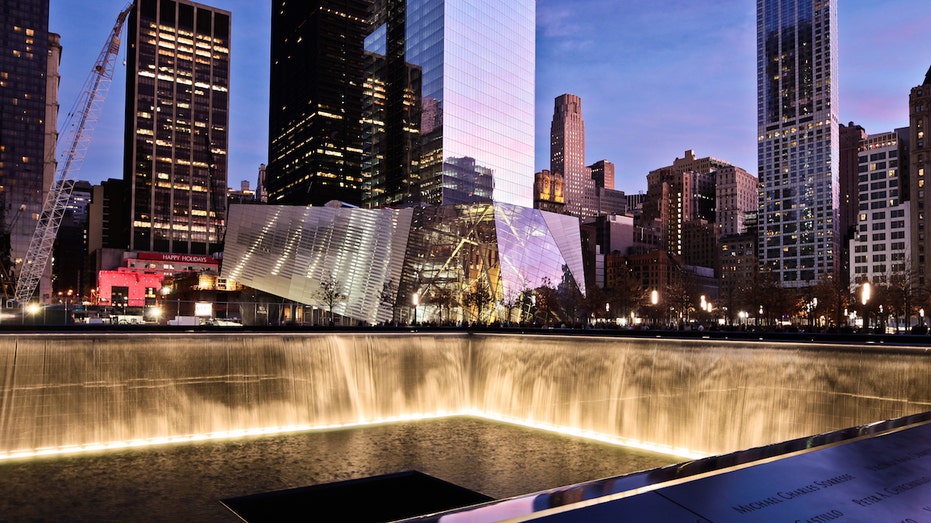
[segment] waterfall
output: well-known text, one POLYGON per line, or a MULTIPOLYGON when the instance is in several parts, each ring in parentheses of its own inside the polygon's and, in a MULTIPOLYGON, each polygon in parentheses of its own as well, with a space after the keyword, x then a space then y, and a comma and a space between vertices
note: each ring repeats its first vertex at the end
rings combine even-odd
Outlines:
POLYGON ((360 333, 318 333, 54 334, 6 336, 0 339, 0 458, 41 453, 332 427, 426 417, 469 414, 673 450, 680 449, 699 455, 718 454, 929 410, 931 403, 931 365, 923 349, 738 341, 633 339, 616 337, 447 333, 360 333))

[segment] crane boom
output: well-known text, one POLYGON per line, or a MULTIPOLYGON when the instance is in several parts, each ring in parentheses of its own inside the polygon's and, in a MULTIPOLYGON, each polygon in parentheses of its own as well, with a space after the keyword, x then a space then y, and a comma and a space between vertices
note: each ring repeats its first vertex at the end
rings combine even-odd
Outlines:
POLYGON ((120 46, 120 33, 133 4, 131 1, 119 14, 103 48, 100 53, 83 88, 82 93, 59 135, 58 143, 66 146, 60 149, 55 178, 47 194, 37 226, 24 260, 15 288, 15 301, 24 305, 31 299, 50 260, 56 236, 73 189, 73 177, 80 170, 112 80, 120 46))

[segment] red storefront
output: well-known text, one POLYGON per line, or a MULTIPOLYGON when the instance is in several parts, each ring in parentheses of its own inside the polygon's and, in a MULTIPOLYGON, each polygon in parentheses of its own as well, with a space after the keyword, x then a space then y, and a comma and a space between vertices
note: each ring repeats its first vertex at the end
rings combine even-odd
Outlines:
POLYGON ((162 287, 165 277, 187 272, 217 274, 219 265, 218 259, 205 255, 174 254, 145 252, 137 253, 130 252, 124 255, 124 266, 115 270, 99 271, 98 276, 98 291, 97 300, 99 305, 122 305, 134 307, 153 305, 162 287))

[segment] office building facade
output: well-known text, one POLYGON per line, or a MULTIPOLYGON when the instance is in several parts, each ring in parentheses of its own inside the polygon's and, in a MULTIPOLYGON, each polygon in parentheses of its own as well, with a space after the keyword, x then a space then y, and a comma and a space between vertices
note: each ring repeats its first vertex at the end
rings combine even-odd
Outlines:
POLYGON ((125 129, 124 178, 129 192, 130 250, 185 254, 207 254, 216 251, 222 237, 226 209, 231 17, 229 12, 186 0, 138 0, 128 17, 127 84, 125 129))
POLYGON ((761 265, 784 287, 801 287, 814 285, 820 278, 836 274, 839 250, 838 217, 839 195, 838 172, 839 151, 837 105, 838 94, 837 55, 837 0, 815 1, 757 0, 758 161, 760 184, 759 244, 761 265))
POLYGON ((550 171, 556 173, 561 173, 565 181, 564 189, 567 213, 579 217, 589 214, 590 200, 594 192, 591 171, 585 164, 585 130, 580 97, 572 94, 562 94, 555 99, 550 135, 550 171))
POLYGON ((384 156, 383 175, 373 178, 369 191, 387 193, 386 201, 416 200, 428 204, 453 204, 492 201, 532 207, 534 177, 535 1, 494 2, 490 0, 382 0, 375 2, 372 31, 365 41, 365 50, 373 57, 385 57, 380 80, 383 85, 385 145, 371 154, 384 156), (403 143, 416 136, 417 144, 403 143))
MULTIPOLYGON (((0 282, 6 292, 10 292, 32 239, 46 194, 50 188, 56 165, 54 161, 56 136, 58 61, 60 50, 57 36, 48 32, 49 0, 0 0, 0 117, 0 222, 0 282)), ((40 292, 47 295, 49 280, 46 276, 40 282, 40 292)))
POLYGON ((746 232, 746 222, 751 218, 755 219, 758 209, 758 179, 742 168, 735 166, 722 166, 715 171, 715 218, 720 227, 721 236, 736 236, 746 232))
POLYGON ((931 130, 931 70, 930 68, 922 84, 911 89, 909 98, 910 128, 909 135, 910 147, 908 172, 910 173, 908 182, 910 197, 912 203, 910 208, 912 229, 911 234, 911 242, 912 250, 911 261, 913 269, 918 278, 917 284, 927 287, 931 280, 931 230, 928 213, 931 209, 931 191, 926 185, 931 173, 931 146, 928 134, 931 130))
POLYGON ((906 146, 908 129, 901 129, 896 131, 869 135, 860 143, 858 156, 859 186, 859 211, 856 224, 856 234, 850 245, 850 288, 856 292, 864 283, 889 284, 896 280, 901 281, 911 277, 909 211, 911 201, 902 201, 903 179, 901 167, 903 150, 906 146))
POLYGON ((838 281, 849 282, 851 273, 850 263, 851 242, 857 237, 858 221, 858 216, 860 212, 859 174, 859 153, 861 142, 867 139, 867 133, 863 127, 850 121, 847 125, 839 124, 839 210, 838 227, 840 238, 840 264, 838 281))
POLYGON ((641 217, 641 224, 647 225, 654 221, 661 230, 666 251, 673 255, 680 256, 684 254, 686 229, 687 223, 695 221, 716 224, 716 172, 720 169, 733 167, 728 163, 712 157, 696 157, 694 150, 686 150, 683 158, 675 158, 672 164, 652 171, 647 176, 647 192, 643 202, 641 217))
POLYGON ((364 56, 363 40, 368 29, 369 2, 362 0, 319 0, 296 2, 276 0, 272 5, 269 134, 267 177, 268 202, 273 204, 322 205, 331 200, 338 200, 357 205, 361 204, 362 186, 362 101, 364 56))

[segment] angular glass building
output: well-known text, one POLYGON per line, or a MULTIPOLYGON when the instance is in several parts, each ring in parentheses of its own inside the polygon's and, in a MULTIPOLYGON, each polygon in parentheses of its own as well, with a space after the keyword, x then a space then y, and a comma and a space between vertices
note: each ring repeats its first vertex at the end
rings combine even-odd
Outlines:
POLYGON ((576 218, 504 203, 432 206, 400 209, 231 205, 221 276, 253 288, 300 303, 316 306, 368 323, 395 321, 476 322, 519 321, 521 309, 529 309, 536 288, 545 287, 585 291, 579 226, 576 218), (341 295, 328 303, 328 293, 341 295))
POLYGON ((496 2, 488 0, 379 0, 375 2, 372 33, 365 39, 365 50, 376 65, 368 66, 368 95, 377 98, 366 105, 378 108, 364 125, 363 135, 375 145, 368 157, 366 206, 414 200, 432 204, 449 204, 494 201, 531 207, 534 169, 535 1, 496 2))
POLYGON ((839 153, 837 61, 837 0, 757 0, 758 155, 760 188, 759 243, 761 265, 785 287, 813 286, 821 277, 837 273, 840 249, 838 225, 839 190, 839 153))

